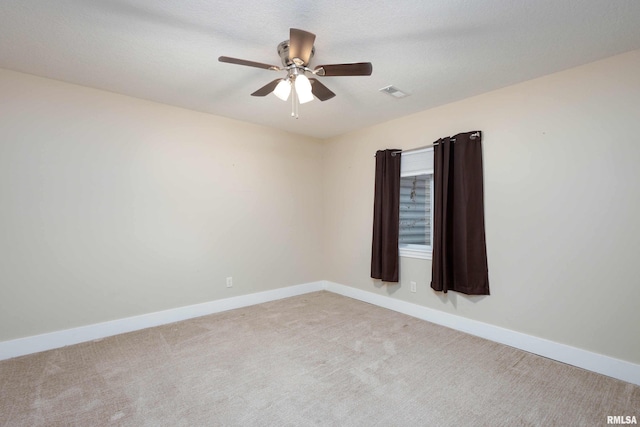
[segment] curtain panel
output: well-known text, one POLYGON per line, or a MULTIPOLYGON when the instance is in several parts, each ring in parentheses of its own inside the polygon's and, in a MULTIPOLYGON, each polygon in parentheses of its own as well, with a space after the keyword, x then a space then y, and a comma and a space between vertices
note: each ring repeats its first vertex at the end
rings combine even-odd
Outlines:
POLYGON ((489 295, 489 285, 484 222, 482 150, 480 131, 459 134, 451 138, 444 138, 434 143, 434 233, 432 263, 432 278, 431 287, 437 291, 455 291, 471 295, 489 295))
POLYGON ((376 157, 375 184, 374 193, 374 210, 371 267, 371 277, 387 282, 399 282, 399 250, 398 246, 399 230, 400 169, 401 161, 401 156, 393 153, 401 151, 397 149, 377 150, 376 157))

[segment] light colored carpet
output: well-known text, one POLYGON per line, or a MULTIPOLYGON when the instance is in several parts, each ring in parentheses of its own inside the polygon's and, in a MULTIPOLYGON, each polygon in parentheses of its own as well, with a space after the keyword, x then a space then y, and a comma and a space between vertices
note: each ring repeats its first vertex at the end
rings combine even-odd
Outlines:
POLYGON ((112 425, 139 426, 215 426, 219 425, 300 426, 318 425, 389 426, 498 426, 502 425, 567 426, 606 425, 607 415, 634 415, 640 419, 640 387, 576 368, 328 292, 319 292, 295 297, 0 362, 0 424, 4 426, 89 426, 112 425))

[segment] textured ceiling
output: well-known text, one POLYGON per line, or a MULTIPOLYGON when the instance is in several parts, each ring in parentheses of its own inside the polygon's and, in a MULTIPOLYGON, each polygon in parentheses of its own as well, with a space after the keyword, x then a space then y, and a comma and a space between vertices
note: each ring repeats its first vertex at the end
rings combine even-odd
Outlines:
POLYGON ((0 0, 0 67, 282 129, 291 132, 326 138, 613 55, 640 48, 640 0, 398 0, 394 1, 350 0, 246 1, 200 0, 0 0), (320 64, 372 61, 374 74, 368 77, 324 77, 319 79, 338 96, 323 103, 317 100, 301 106, 299 119, 290 118, 290 104, 271 95, 260 99, 249 94, 284 73, 217 62, 221 55, 280 65, 275 47, 288 37, 290 26, 317 34, 311 68, 320 64), (411 95, 399 100, 377 91, 391 83, 411 95))

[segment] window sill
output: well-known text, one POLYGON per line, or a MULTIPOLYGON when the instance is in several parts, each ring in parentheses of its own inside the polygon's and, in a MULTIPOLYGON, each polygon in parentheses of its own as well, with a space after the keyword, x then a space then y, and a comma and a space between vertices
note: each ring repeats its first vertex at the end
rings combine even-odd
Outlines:
POLYGON ((430 260, 432 259, 432 255, 431 251, 424 250, 420 249, 399 248, 399 256, 402 257, 408 258, 425 259, 430 260))

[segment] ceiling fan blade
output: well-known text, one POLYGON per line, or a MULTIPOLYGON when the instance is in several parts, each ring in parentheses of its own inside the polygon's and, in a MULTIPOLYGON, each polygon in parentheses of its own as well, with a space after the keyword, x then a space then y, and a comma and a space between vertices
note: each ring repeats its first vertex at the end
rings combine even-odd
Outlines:
POLYGON ((312 84, 312 91, 313 95, 321 101, 325 101, 335 96, 335 94, 318 80, 314 78, 309 79, 312 84))
POLYGON ((372 64, 369 62, 364 62, 360 63, 340 64, 320 65, 315 68, 314 73, 321 76, 368 76, 372 74, 372 64))
POLYGON ((271 93, 282 79, 276 79, 257 90, 250 95, 254 96, 265 96, 271 93))
POLYGON ((251 61, 223 56, 221 56, 217 59, 222 62, 241 65, 254 67, 259 68, 272 70, 279 71, 282 69, 281 68, 273 65, 262 63, 251 61))
POLYGON ((298 58, 303 62, 296 65, 307 65, 310 59, 314 43, 316 37, 315 34, 302 30, 294 28, 290 28, 289 51, 289 56, 295 64, 295 58, 298 58))

